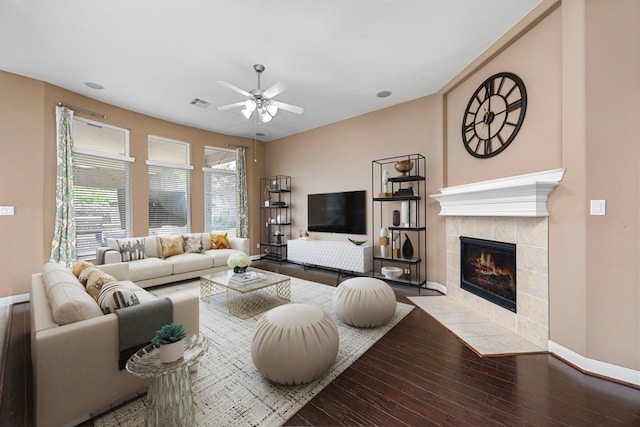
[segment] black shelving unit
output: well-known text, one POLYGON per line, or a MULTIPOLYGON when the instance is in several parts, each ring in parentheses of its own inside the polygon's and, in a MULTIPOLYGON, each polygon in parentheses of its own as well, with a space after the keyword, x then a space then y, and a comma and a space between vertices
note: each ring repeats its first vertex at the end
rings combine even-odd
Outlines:
POLYGON ((291 176, 277 175, 275 176, 261 178, 262 199, 260 204, 261 216, 261 231, 260 242, 261 258, 277 261, 286 261, 287 257, 287 242, 291 237, 291 218, 290 214, 291 192, 291 176))
POLYGON ((426 286, 426 269, 422 260, 426 257, 426 206, 424 201, 426 196, 426 158, 419 154, 406 155, 372 160, 372 234, 376 243, 373 253, 373 277, 387 281, 421 288, 426 286), (382 274, 382 267, 394 267, 399 268, 403 271, 399 277, 390 278, 382 274), (408 239, 413 249, 412 254, 403 251, 403 246, 408 239), (387 237, 382 236, 381 229, 386 229, 387 237))

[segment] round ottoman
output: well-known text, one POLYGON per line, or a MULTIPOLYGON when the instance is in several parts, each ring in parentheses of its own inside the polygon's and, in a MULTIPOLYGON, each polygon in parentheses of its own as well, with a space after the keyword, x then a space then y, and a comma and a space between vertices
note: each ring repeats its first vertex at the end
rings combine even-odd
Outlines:
POLYGON ((366 277, 347 279, 339 285, 334 292, 333 299, 333 306, 338 317, 343 322, 356 327, 374 327, 384 325, 394 316, 396 307, 396 297, 392 288, 382 280, 366 277))
POLYGON ((261 317, 256 325, 251 347, 251 353, 254 365, 263 376, 274 382, 282 384, 300 384, 309 382, 321 376, 334 362, 338 352, 339 338, 336 323, 328 314, 319 308, 306 304, 287 304, 270 310, 261 317))

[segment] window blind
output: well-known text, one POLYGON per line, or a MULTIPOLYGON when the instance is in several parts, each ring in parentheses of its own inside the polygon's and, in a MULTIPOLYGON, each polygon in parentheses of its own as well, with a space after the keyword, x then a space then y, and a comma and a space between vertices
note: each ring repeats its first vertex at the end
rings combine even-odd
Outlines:
POLYGON ((123 238, 131 235, 131 219, 130 162, 128 161, 78 153, 74 153, 74 198, 76 214, 76 241, 78 256, 82 258, 89 258, 95 256, 97 247, 106 245, 106 238, 123 238))
POLYGON ((190 232, 190 220, 191 216, 190 207, 190 170, 182 168, 175 168, 167 166, 149 165, 148 170, 149 196, 149 225, 150 235, 178 235, 190 232))
POLYGON ((237 197, 236 193, 237 181, 235 170, 225 170, 209 168, 204 168, 205 192, 205 232, 227 232, 229 236, 237 236, 236 224, 237 214, 237 197))

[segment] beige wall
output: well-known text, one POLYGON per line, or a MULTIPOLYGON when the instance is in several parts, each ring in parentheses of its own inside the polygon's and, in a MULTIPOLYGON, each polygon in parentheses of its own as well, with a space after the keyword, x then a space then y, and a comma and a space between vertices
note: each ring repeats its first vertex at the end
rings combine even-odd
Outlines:
POLYGON ((0 162, 0 205, 15 205, 15 216, 0 216, 0 233, 6 241, 0 250, 0 258, 5 279, 0 287, 0 296, 17 295, 28 292, 30 275, 41 270, 42 266, 49 258, 55 218, 55 179, 56 159, 55 106, 59 101, 107 115, 107 119, 98 119, 77 111, 77 115, 131 130, 131 156, 137 160, 132 164, 133 234, 139 236, 148 235, 147 168, 147 135, 154 135, 189 142, 191 146, 191 163, 194 167, 191 176, 192 208, 192 231, 204 230, 204 187, 203 171, 205 146, 228 148, 227 144, 251 147, 247 152, 247 159, 250 212, 250 239, 257 242, 259 229, 251 226, 258 223, 257 211, 259 178, 264 174, 264 150, 260 141, 256 145, 258 162, 253 161, 254 141, 205 131, 164 121, 99 102, 45 83, 0 71, 0 91, 3 95, 0 99, 2 138, 2 156, 0 162))
POLYGON ((43 221, 44 202, 42 188, 47 178, 44 171, 45 157, 43 146, 44 124, 42 118, 44 114, 44 83, 14 75, 0 72, 0 126, 1 131, 0 180, 0 206, 14 206, 15 216, 0 216, 0 234, 2 241, 0 248, 0 269, 3 277, 0 287, 0 296, 17 295, 28 292, 31 274, 40 271, 42 267, 43 241, 44 226, 43 221))
MULTIPOLYGON (((290 175, 292 179, 292 206, 291 210, 294 234, 307 228, 307 194, 314 193, 357 190, 367 190, 367 196, 371 197, 372 160, 394 156, 418 153, 426 157, 427 194, 432 194, 442 187, 442 152, 441 107, 439 97, 433 96, 420 99, 275 141, 266 143, 266 171, 268 175, 290 175)), ((444 252, 438 250, 437 244, 443 244, 444 235, 439 230, 444 230, 444 220, 437 215, 438 205, 427 199, 427 263, 430 267, 427 271, 427 280, 445 282, 444 252)), ((313 239, 345 241, 348 235, 328 233, 311 233, 313 239)), ((368 206, 367 238, 370 244, 379 235, 372 236, 370 204, 368 206)))

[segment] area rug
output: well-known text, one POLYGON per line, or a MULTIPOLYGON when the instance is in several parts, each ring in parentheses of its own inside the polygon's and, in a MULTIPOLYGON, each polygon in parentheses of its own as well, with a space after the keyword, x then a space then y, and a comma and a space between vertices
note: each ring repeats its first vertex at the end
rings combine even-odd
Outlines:
POLYGON ((546 350, 534 344, 505 328, 492 322, 488 319, 459 303, 445 296, 420 296, 407 298, 448 329, 477 354, 484 357, 522 354, 545 353, 546 350))
MULTIPOLYGON (((291 278, 291 302, 312 304, 328 312, 336 321, 339 333, 339 350, 335 363, 320 379, 305 385, 293 386, 277 385, 263 378, 255 368, 251 358, 250 347, 255 324, 262 314, 242 320, 228 314, 225 294, 219 294, 211 297, 210 303, 200 302, 200 332, 210 339, 211 344, 206 354, 202 357, 197 371, 192 379, 197 426, 270 426, 281 425, 285 422, 349 366, 414 308, 410 304, 397 303, 395 317, 387 324, 378 328, 362 329, 351 327, 336 319, 332 304, 333 287, 299 279, 291 278)), ((145 402, 142 396, 130 402, 113 409, 93 421, 95 426, 102 427, 122 426, 129 427, 144 425, 145 402)), ((161 296, 177 292, 199 293, 199 281, 194 281, 169 287, 155 288, 152 293, 161 296)))

